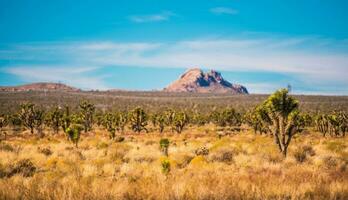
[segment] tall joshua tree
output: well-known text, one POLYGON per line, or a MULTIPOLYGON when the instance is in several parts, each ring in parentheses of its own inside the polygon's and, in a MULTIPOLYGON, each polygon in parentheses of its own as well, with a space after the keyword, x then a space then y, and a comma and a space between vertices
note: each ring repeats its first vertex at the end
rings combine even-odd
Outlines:
POLYGON ((172 125, 173 125, 173 127, 177 133, 181 133, 189 121, 188 119, 188 115, 184 112, 175 112, 172 125))
POLYGON ((47 114, 47 122, 48 126, 52 128, 55 134, 58 134, 59 130, 59 128, 61 125, 63 121, 62 122, 63 113, 60 107, 56 106, 47 114))
POLYGON ((92 129, 93 121, 93 117, 95 110, 95 106, 93 104, 86 101, 82 101, 79 106, 81 110, 81 118, 83 121, 84 131, 85 133, 91 130, 92 129))
POLYGON ((21 108, 19 114, 19 116, 23 124, 26 128, 30 130, 31 134, 35 133, 34 132, 35 124, 35 105, 31 103, 23 103, 25 104, 21 104, 21 108))
POLYGON ((270 96, 268 98, 263 105, 266 110, 268 115, 272 122, 270 126, 275 142, 279 148, 280 152, 285 156, 287 155, 287 150, 293 136, 298 133, 301 132, 304 126, 304 122, 303 118, 300 114, 298 109, 299 105, 298 101, 292 97, 288 95, 288 89, 280 89, 270 96))
POLYGON ((145 130, 147 133, 146 125, 147 127, 147 118, 148 118, 145 112, 142 108, 138 107, 131 111, 129 118, 131 125, 131 129, 136 132, 139 133, 143 130, 145 130))

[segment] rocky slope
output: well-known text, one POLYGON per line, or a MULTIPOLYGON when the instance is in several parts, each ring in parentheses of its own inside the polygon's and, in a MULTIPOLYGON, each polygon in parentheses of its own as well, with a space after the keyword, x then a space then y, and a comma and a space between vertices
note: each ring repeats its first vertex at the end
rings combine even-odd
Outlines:
POLYGON ((5 87, 1 86, 0 88, 0 91, 80 91, 80 89, 76 88, 60 83, 54 83, 42 82, 38 82, 40 83, 35 83, 17 86, 9 87, 5 87))
POLYGON ((164 91, 169 92, 186 92, 209 93, 221 93, 244 94, 248 94, 248 90, 244 86, 237 84, 233 84, 223 79, 220 73, 214 70, 210 70, 209 72, 205 73, 199 68, 194 68, 186 71, 180 78, 169 85, 168 87, 164 88, 164 91))

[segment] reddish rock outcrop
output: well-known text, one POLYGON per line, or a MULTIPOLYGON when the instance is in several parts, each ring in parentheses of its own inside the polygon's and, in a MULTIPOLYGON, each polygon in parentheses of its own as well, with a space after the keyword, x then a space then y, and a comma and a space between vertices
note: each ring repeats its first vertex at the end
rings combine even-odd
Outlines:
POLYGON ((244 86, 237 84, 233 84, 224 79, 223 78, 220 73, 214 70, 210 70, 209 72, 205 73, 199 68, 194 68, 186 71, 180 78, 169 85, 168 87, 164 88, 164 91, 169 92, 186 92, 209 93, 221 93, 244 94, 248 94, 248 90, 244 86))

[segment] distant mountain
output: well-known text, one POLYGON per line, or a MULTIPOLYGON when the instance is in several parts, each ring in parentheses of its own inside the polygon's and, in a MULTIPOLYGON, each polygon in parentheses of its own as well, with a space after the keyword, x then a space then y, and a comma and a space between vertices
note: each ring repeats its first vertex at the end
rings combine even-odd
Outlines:
POLYGON ((248 94, 247 88, 241 85, 237 84, 233 84, 223 79, 220 73, 214 70, 210 70, 209 72, 205 73, 199 68, 194 68, 186 71, 180 78, 169 85, 168 87, 164 88, 164 91, 169 92, 186 92, 209 93, 221 93, 244 94, 248 94))
POLYGON ((38 82, 40 83, 35 83, 17 86, 10 87, 6 87, 0 86, 0 91, 72 91, 76 92, 77 91, 81 91, 80 89, 76 88, 60 83, 38 82))

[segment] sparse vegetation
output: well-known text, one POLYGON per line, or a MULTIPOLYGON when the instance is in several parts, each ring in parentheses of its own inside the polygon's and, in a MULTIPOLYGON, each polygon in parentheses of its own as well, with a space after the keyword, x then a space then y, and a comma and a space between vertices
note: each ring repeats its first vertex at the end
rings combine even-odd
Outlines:
MULTIPOLYGON (((347 115, 344 109, 334 111, 302 109, 300 101, 285 90, 279 90, 270 97, 261 99, 242 110, 237 105, 209 106, 199 101, 195 104, 185 101, 186 107, 169 103, 162 107, 151 108, 146 101, 146 96, 137 101, 137 106, 125 106, 106 109, 89 98, 84 101, 76 98, 76 104, 68 103, 60 108, 58 104, 47 105, 36 102, 23 104, 15 110, 3 109, 1 117, 7 121, 0 128, 8 133, 6 141, 0 141, 0 199, 348 199, 348 142, 345 133, 347 129, 347 115), (29 133, 38 133, 41 137, 29 133), (23 127, 29 130, 23 132, 23 127), (82 134, 83 129, 87 134, 82 134)), ((210 99, 211 103, 217 105, 219 101, 210 99)))

